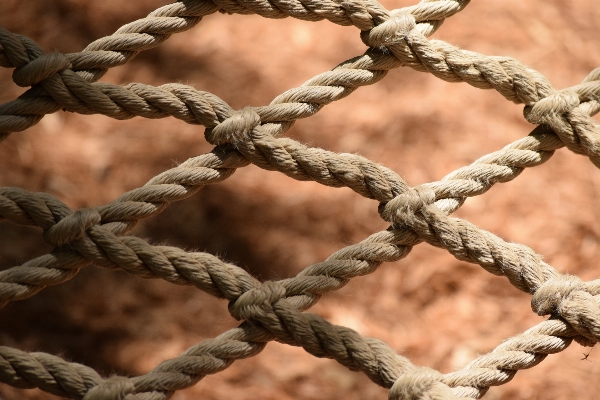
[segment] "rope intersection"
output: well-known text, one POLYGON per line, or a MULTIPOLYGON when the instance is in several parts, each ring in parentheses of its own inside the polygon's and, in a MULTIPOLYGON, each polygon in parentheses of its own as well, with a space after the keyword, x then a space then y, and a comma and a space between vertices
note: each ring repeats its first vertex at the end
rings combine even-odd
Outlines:
POLYGON ((62 109, 83 114, 102 114, 115 119, 173 117, 205 127, 205 139, 216 147, 209 153, 194 157, 103 206, 73 210, 50 194, 29 192, 19 188, 0 188, 0 220, 42 228, 44 241, 55 248, 52 252, 0 272, 0 305, 30 297, 47 286, 62 284, 90 264, 124 271, 145 278, 160 278, 179 285, 192 285, 212 295, 229 301, 229 312, 241 325, 214 338, 199 343, 140 377, 101 377, 91 368, 44 353, 29 353, 0 345, 0 381, 19 388, 37 388, 64 397, 89 400, 120 399, 167 399, 174 393, 230 366, 236 360, 258 355, 270 340, 301 347, 314 356, 332 358, 350 369, 364 372, 373 382, 389 389, 389 399, 454 399, 481 398, 490 386, 505 384, 520 370, 536 366, 548 355, 567 349, 572 340, 590 346, 600 340, 600 280, 585 282, 574 276, 560 274, 529 247, 507 241, 462 219, 450 217, 468 198, 482 194, 496 184, 514 180, 524 169, 545 163, 561 147, 586 156, 600 168, 600 127, 591 117, 600 110, 600 68, 593 70, 579 85, 557 91, 542 74, 508 57, 481 55, 430 37, 444 21, 467 6, 468 0, 425 0, 411 7, 389 11, 374 0, 324 1, 264 1, 186 0, 159 8, 142 19, 123 26, 112 35, 96 40, 79 53, 45 53, 33 40, 0 27, 0 66, 13 69, 13 82, 29 88, 21 97, 0 105, 0 140, 34 125, 46 115, 62 109), (186 199, 207 185, 221 182, 249 163, 302 181, 311 180, 330 187, 347 187, 367 198, 377 200, 379 214, 391 227, 343 249, 287 280, 260 282, 244 270, 207 253, 189 252, 171 246, 156 246, 128 234, 138 221, 158 214, 170 203, 186 199), (350 328, 334 325, 317 315, 304 312, 323 296, 344 286, 352 278, 372 273, 383 263, 403 259, 421 241, 445 249, 458 259, 477 264, 492 274, 505 276, 513 286, 531 295, 532 311, 551 318, 508 340, 455 373, 442 374, 428 367, 417 367, 380 340, 361 336, 350 328), (348 96, 359 87, 380 82, 389 70, 405 66, 451 82, 465 82, 477 88, 493 89, 512 102, 524 104, 524 118, 537 126, 529 135, 433 182, 411 187, 396 172, 355 154, 340 154, 308 146, 282 136, 296 120, 314 115, 328 104, 348 96), (218 11, 275 18, 291 17, 311 21, 326 19, 336 24, 356 26, 368 50, 276 97, 269 105, 235 110, 215 95, 180 84, 153 86, 137 83, 120 86, 97 81, 111 68, 128 63, 134 56, 199 23, 202 17, 218 11))

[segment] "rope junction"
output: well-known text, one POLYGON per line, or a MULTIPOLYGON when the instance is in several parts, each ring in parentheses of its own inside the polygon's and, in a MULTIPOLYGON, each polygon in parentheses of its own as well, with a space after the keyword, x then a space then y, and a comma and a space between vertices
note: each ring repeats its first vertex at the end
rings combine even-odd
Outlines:
POLYGON ((447 18, 464 9, 469 0, 424 0, 414 6, 388 11, 375 0, 240 1, 230 0, 185 0, 159 8, 142 19, 123 26, 112 35, 97 40, 77 54, 45 53, 33 40, 0 28, 0 66, 14 68, 13 79, 18 86, 32 87, 17 99, 0 105, 0 140, 38 123, 45 115, 62 109, 83 114, 102 114, 116 119, 173 117, 205 127, 205 139, 216 147, 209 153, 193 158, 151 179, 145 186, 129 191, 108 205, 72 211, 56 197, 15 188, 0 188, 0 220, 42 228, 45 242, 56 248, 50 253, 0 272, 0 305, 30 297, 46 287, 67 281, 91 263, 147 278, 161 278, 178 285, 191 285, 229 302, 229 313, 242 324, 217 337, 194 345, 178 357, 162 363, 143 376, 102 378, 91 368, 44 353, 28 353, 0 345, 0 381, 19 388, 37 388, 66 398, 90 400, 124 399, 167 400, 175 391, 194 385, 206 375, 220 372, 238 359, 257 355, 271 339, 303 348, 314 356, 332 358, 350 369, 363 371, 372 381, 389 389, 389 399, 454 399, 481 398, 491 386, 509 382, 517 371, 537 365, 548 355, 565 350, 573 340, 590 347, 600 340, 600 280, 585 282, 576 277, 560 274, 527 246, 510 243, 463 220, 449 216, 469 197, 480 195, 497 183, 512 181, 525 169, 545 163, 561 146, 587 157, 600 168, 600 126, 590 117, 600 110, 600 68, 591 72, 580 85, 557 91, 542 74, 508 57, 487 56, 460 49, 442 41, 428 39, 447 18), (325 261, 309 266, 293 278, 262 283, 242 269, 207 253, 189 252, 174 247, 153 245, 128 233, 140 220, 160 213, 169 203, 187 198, 206 185, 220 182, 251 163, 267 170, 277 170, 296 180, 312 180, 331 187, 348 187, 363 196, 378 201, 380 215, 391 227, 334 253, 325 261), (317 315, 305 313, 324 294, 341 288, 353 277, 370 274, 383 263, 405 258, 414 246, 422 242, 446 249, 459 260, 478 264, 494 275, 505 276, 513 286, 532 295, 532 311, 550 318, 479 357, 459 371, 446 374, 412 364, 380 340, 363 337, 351 329, 334 325, 317 315), (524 117, 538 126, 529 135, 436 181, 411 188, 397 173, 358 155, 333 153, 281 137, 297 119, 309 117, 328 104, 350 95, 356 88, 378 82, 389 70, 404 65, 451 82, 466 82, 478 88, 493 88, 510 101, 525 104, 524 117), (155 47, 174 34, 194 27, 204 16, 218 11, 276 18, 292 17, 310 21, 326 19, 336 24, 357 26, 368 51, 276 97, 269 105, 235 110, 216 96, 178 83, 156 87, 137 83, 121 86, 97 82, 109 68, 125 64, 141 51, 155 47))

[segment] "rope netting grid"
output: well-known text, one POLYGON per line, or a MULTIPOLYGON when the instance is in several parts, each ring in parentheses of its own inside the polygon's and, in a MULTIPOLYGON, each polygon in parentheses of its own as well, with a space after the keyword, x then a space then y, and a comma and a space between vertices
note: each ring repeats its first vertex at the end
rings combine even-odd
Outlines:
POLYGON ((563 145, 600 166, 600 129, 591 116, 600 111, 600 69, 593 70, 580 85, 556 91, 542 74, 508 57, 488 56, 462 50, 440 40, 428 40, 445 19, 464 9, 469 0, 425 0, 414 6, 389 11, 374 0, 332 1, 259 1, 190 0, 167 5, 72 54, 44 53, 33 40, 0 28, 0 66, 14 69, 13 82, 30 89, 17 99, 0 105, 0 138, 37 124, 45 115, 62 109, 83 114, 99 113, 116 119, 177 117, 190 124, 204 125, 206 140, 216 146, 212 152, 191 159, 151 179, 145 186, 128 192, 107 205, 73 211, 55 197, 18 188, 0 188, 0 220, 43 228, 43 239, 55 248, 51 253, 0 272, 0 304, 27 298, 46 287, 67 281, 90 263, 148 278, 161 278, 178 285, 190 285, 229 301, 229 311, 241 324, 217 337, 194 345, 175 359, 165 361, 145 375, 133 378, 121 377, 102 378, 91 368, 44 353, 31 353, 0 346, 0 381, 13 386, 40 390, 75 399, 163 399, 209 375, 227 368, 233 361, 258 354, 271 339, 301 347, 317 357, 331 357, 350 369, 362 371, 376 383, 389 389, 390 399, 442 399, 482 397, 490 386, 508 382, 517 371, 539 364, 547 355, 562 351, 573 341, 592 346, 600 336, 600 280, 588 282, 558 273, 530 248, 506 241, 461 219, 449 217, 469 197, 480 195, 497 183, 513 180, 526 168, 542 164, 563 145), (142 239, 127 234, 139 220, 160 213, 168 203, 189 197, 208 184, 220 182, 250 163, 264 169, 279 171, 297 180, 312 180, 331 187, 348 187, 365 197, 378 200, 380 217, 391 223, 390 228, 340 250, 322 262, 307 267, 295 277, 278 281, 259 282, 244 270, 207 253, 189 252, 173 247, 152 245, 142 239), (532 310, 551 318, 508 340, 458 371, 444 375, 432 369, 415 366, 380 340, 362 337, 352 329, 334 325, 317 315, 305 313, 324 294, 338 289, 354 277, 374 272, 382 263, 406 257, 413 246, 423 241, 447 250, 458 259, 477 264, 493 274, 507 277, 512 285, 532 295, 532 310), (451 82, 466 82, 478 88, 493 88, 512 102, 525 104, 525 118, 538 126, 528 136, 451 173, 439 181, 412 187, 393 171, 357 155, 334 153, 279 137, 297 120, 317 113, 323 106, 350 95, 356 88, 380 81, 390 69, 407 66, 451 82), (194 27, 202 17, 215 12, 258 14, 268 18, 292 17, 311 21, 325 19, 340 25, 356 25, 368 50, 362 55, 346 61, 275 98, 268 106, 234 110, 215 95, 180 84, 153 86, 134 83, 124 86, 96 82, 109 68, 124 64, 139 52, 164 42, 170 35, 194 27))

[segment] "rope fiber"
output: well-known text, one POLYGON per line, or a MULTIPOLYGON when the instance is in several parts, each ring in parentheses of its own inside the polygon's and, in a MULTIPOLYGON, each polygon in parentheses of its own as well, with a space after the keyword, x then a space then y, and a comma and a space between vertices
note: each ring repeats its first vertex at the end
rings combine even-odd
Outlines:
POLYGON ((480 399, 491 386, 506 384, 518 371, 538 365, 546 356, 566 349, 573 340, 590 347, 600 340, 600 279, 586 282, 575 276, 561 274, 527 246, 511 243, 462 219, 450 216, 470 197, 482 195, 497 183, 511 182, 527 168, 543 164, 562 146, 587 158, 600 168, 600 126, 591 117, 600 111, 600 68, 594 70, 577 86, 556 90, 542 74, 509 57, 481 55, 429 37, 450 17, 467 7, 469 0, 423 0, 417 5, 389 11, 375 0, 240 1, 232 0, 185 0, 159 8, 143 18, 123 26, 112 35, 96 40, 79 53, 45 53, 33 40, 0 27, 0 66, 13 69, 13 82, 28 90, 16 99, 0 105, 0 141, 39 122, 45 115, 61 110, 84 114, 101 114, 115 119, 175 117, 190 124, 205 126, 205 139, 215 146, 211 152, 193 158, 152 178, 146 185, 129 191, 105 206, 72 210, 56 197, 13 187, 0 187, 0 221, 42 228, 44 242, 55 248, 49 253, 0 272, 0 307, 33 296, 46 287, 66 282, 89 264, 121 270, 146 279, 159 278, 178 285, 190 285, 229 302, 228 312, 241 324, 213 339, 204 340, 140 377, 102 377, 91 368, 44 353, 30 353, 0 345, 0 382, 20 388, 34 388, 72 399, 97 400, 121 399, 162 400, 230 366, 234 361, 259 354, 271 340, 301 347, 314 356, 332 358, 349 369, 364 372, 374 383, 389 389, 389 399, 480 399), (360 195, 377 201, 380 217, 390 224, 389 228, 339 250, 324 261, 308 266, 293 278, 261 282, 241 268, 205 252, 192 252, 169 246, 158 246, 129 234, 138 221, 159 214, 171 203, 189 198, 205 186, 226 180, 238 169, 251 164, 302 181, 314 181, 330 187, 348 187, 360 195), (382 263, 400 260, 421 242, 445 249, 457 259, 476 264, 494 275, 503 276, 518 289, 531 295, 531 310, 551 318, 506 341, 458 371, 446 374, 414 365, 379 339, 365 338, 350 328, 334 325, 318 315, 305 312, 325 294, 338 290, 354 278, 375 272, 382 263), (537 127, 527 136, 454 171, 438 181, 411 187, 394 171, 356 154, 340 154, 309 146, 283 136, 296 120, 314 115, 326 105, 350 95, 358 88, 381 81, 390 70, 406 66, 450 82, 465 82, 477 88, 494 89, 506 99, 524 106, 524 118, 537 127), (140 52, 157 46, 174 34, 193 28, 204 16, 216 12, 258 15, 268 18, 296 18, 309 21, 323 20, 358 28, 367 51, 277 96, 269 105, 235 110, 217 96, 177 82, 157 87, 137 82, 122 86, 97 81, 111 68, 125 64, 140 52))

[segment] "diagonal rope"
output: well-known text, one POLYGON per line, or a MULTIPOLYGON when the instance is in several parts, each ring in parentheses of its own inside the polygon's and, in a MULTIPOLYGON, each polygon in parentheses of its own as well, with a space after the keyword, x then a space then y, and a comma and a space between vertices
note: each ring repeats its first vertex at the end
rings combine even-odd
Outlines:
MULTIPOLYGON (((324 105, 346 96, 359 86, 373 83, 382 78, 387 70, 403 65, 422 71, 428 71, 447 81, 464 81, 479 88, 494 88, 509 100, 526 104, 525 114, 530 123, 548 124, 558 133, 569 149, 580 154, 585 154, 600 167, 600 126, 585 113, 573 111, 579 104, 599 99, 600 72, 596 69, 580 85, 557 92, 541 74, 508 57, 489 57, 460 49, 441 41, 429 41, 423 31, 428 25, 418 25, 414 16, 401 8, 389 19, 362 35, 363 40, 371 47, 385 47, 393 54, 371 51, 360 57, 346 61, 333 70, 314 77, 301 87, 293 89, 277 97, 266 114, 273 120, 277 118, 287 122, 313 115, 324 105)), ((24 86, 40 82, 59 104, 68 110, 86 114, 99 113, 121 119, 138 115, 150 118, 159 118, 172 115, 189 123, 204 123, 195 117, 193 107, 199 101, 192 91, 173 84, 158 88, 133 83, 127 87, 107 84, 89 84, 75 74, 65 72, 60 79, 56 73, 49 77, 29 74, 27 70, 16 69, 14 81, 24 86)), ((232 141, 234 132, 224 128, 220 135, 213 135, 209 129, 207 139, 213 144, 232 141)), ((18 104, 8 103, 0 106, 0 119, 15 120, 9 115, 2 116, 3 112, 11 113, 23 103, 17 100, 18 104)), ((242 128, 258 124, 254 114, 238 114, 242 128)), ((54 53, 50 57, 59 63, 58 70, 68 63, 60 53, 54 53)))
MULTIPOLYGON (((498 275, 506 275, 517 288, 534 294, 547 280, 557 278, 558 274, 527 248, 520 245, 509 244, 465 221, 447 217, 445 212, 454 211, 452 206, 443 211, 435 205, 417 208, 411 203, 414 199, 409 198, 397 199, 381 208, 383 216, 390 219, 405 217, 410 210, 412 222, 399 221, 417 234, 419 239, 447 249, 459 259, 480 264, 489 271, 498 275)), ((103 266, 120 268, 145 277, 158 276, 176 283, 182 279, 165 260, 176 256, 166 257, 155 249, 156 259, 151 258, 152 247, 138 238, 118 238, 114 235, 101 236, 102 229, 91 230, 79 213, 78 218, 72 217, 71 221, 79 223, 80 233, 64 231, 75 241, 70 245, 91 261, 103 266), (86 234, 90 237, 86 241, 82 239, 86 234)), ((496 182, 514 179, 519 171, 514 171, 511 177, 499 174, 495 177, 489 174, 489 166, 496 167, 499 171, 506 170, 506 165, 497 165, 495 161, 510 159, 510 155, 523 154, 528 158, 529 166, 536 165, 531 156, 532 150, 524 151, 520 148, 534 144, 546 149, 561 146, 560 142, 552 139, 553 135, 534 131, 532 135, 482 159, 470 166, 448 175, 459 179, 447 179, 425 186, 443 204, 449 204, 441 194, 451 192, 455 196, 467 197, 481 192, 481 183, 485 178, 489 188, 496 182), (469 170, 479 173, 479 177, 471 175, 469 180, 463 178, 464 173, 469 170), (479 186, 476 191, 464 183, 469 181, 479 186), (455 192, 459 188, 464 190, 460 193, 455 192)), ((2 272, 3 287, 16 289, 6 291, 12 293, 32 285, 41 285, 47 279, 51 279, 58 275, 54 268, 37 267, 34 259, 32 264, 22 267, 16 267, 2 272)), ((346 248, 331 257, 353 259, 362 254, 372 255, 377 253, 372 246, 360 243, 346 248)), ((391 245, 416 244, 414 236, 400 230, 391 245), (397 243, 397 237, 403 238, 404 242, 397 243)), ((387 252, 394 247, 382 246, 384 258, 376 261, 388 261, 398 259, 407 253, 402 250, 393 257, 387 252)), ((19 190, 22 204, 34 203, 38 195, 19 190)), ((537 164, 543 162, 552 154, 547 149, 538 157, 537 164)), ((52 227, 55 231, 46 231, 46 239, 61 228, 60 224, 52 227)), ((67 251, 60 248, 57 254, 63 254, 67 251)), ((460 198, 454 198, 455 204, 460 204, 460 198)), ((184 284, 194 283, 183 279, 184 284)), ((76 253, 66 260, 76 258, 76 253)), ((47 194, 41 198, 50 198, 47 194)))
MULTIPOLYGON (((485 160, 492 162, 500 160, 509 160, 514 159, 514 154, 525 154, 529 163, 532 163, 532 155, 526 152, 522 153, 524 148, 531 147, 532 144, 537 144, 539 148, 546 150, 540 152, 538 162, 543 162, 547 158, 549 149, 562 147, 562 143, 556 139, 556 136, 539 128, 531 134, 531 136, 523 139, 506 148, 505 150, 486 157, 473 165, 476 170, 481 171, 478 166, 484 163, 485 160)), ((463 181, 469 181, 463 178, 465 174, 464 169, 452 175, 461 180, 462 184, 459 186, 465 188, 465 195, 477 193, 465 186, 463 181)), ((498 180, 490 179, 489 171, 485 171, 482 175, 487 177, 487 182, 492 184, 500 180, 501 174, 496 174, 498 180)), ((455 189, 451 189, 447 186, 441 185, 437 188, 442 193, 448 193, 452 192, 456 193, 455 189)), ((354 250, 359 254, 369 253, 359 245, 355 245, 354 250)), ((344 249, 338 253, 338 257, 348 254, 352 250, 348 249, 344 249)), ((324 272, 330 273, 331 268, 322 266, 324 272)), ((517 176, 519 171, 510 169, 514 172, 513 178, 517 176)), ((485 180, 480 179, 471 179, 475 183, 485 180)), ((506 180, 506 177, 502 179, 506 180)))
MULTIPOLYGON (((243 315, 249 311, 246 310, 252 310, 261 309, 256 305, 252 306, 252 302, 246 305, 238 304, 238 301, 240 301, 240 297, 234 304, 233 308, 229 307, 233 310, 234 315, 238 317, 244 318, 248 318, 250 317, 255 319, 258 316, 254 315, 255 316, 243 315)), ((511 150, 516 147, 522 147, 524 143, 528 142, 532 142, 531 137, 529 138, 521 139, 520 143, 516 143, 511 146, 507 146, 509 147, 505 150, 511 150)), ((277 332, 280 340, 289 340, 287 341, 293 340, 289 336, 291 333, 286 337, 286 333, 284 329, 279 327, 279 331, 275 331, 277 332)), ((253 299, 254 302, 256 302, 257 295, 256 288, 249 290, 250 295, 246 295, 245 299, 253 299)), ((314 266, 308 269, 310 271, 311 269, 315 270, 316 269, 320 269, 329 273, 331 272, 331 268, 325 267, 326 263, 324 263, 316 267, 314 266)), ((336 258, 344 255, 344 253, 348 253, 350 249, 344 249, 334 255, 330 258, 336 258)), ((537 138, 534 140, 539 143, 543 143, 545 141, 543 140, 544 134, 537 134, 537 138)), ((431 371, 427 370, 425 372, 421 371, 418 375, 420 376, 422 375, 425 377, 431 377, 431 371)), ((495 374, 503 378, 502 379, 506 380, 507 376, 505 372, 495 374)), ((555 139, 554 142, 556 147, 560 147, 561 143, 555 139)), ((312 342, 309 342, 304 345, 307 346, 315 346, 314 343, 311 345, 312 342)), ((278 283, 284 285, 284 292, 284 294, 289 286, 286 286, 282 283, 278 283)), ((258 296, 258 299, 264 301, 265 299, 264 297, 258 296)), ((290 312, 285 307, 283 312, 290 312)), ((263 316, 262 322, 264 322, 267 317, 263 316)), ((310 275, 305 272, 299 275, 310 275)), ((384 235, 387 234, 383 232, 378 235, 384 235)), ((295 301, 296 306, 301 303, 295 301)), ((547 136, 552 136, 554 135, 546 133, 547 136)), ((539 357, 535 357, 534 361, 539 359, 539 357)), ((312 352, 316 352, 315 348, 313 348, 312 352)), ((354 247, 355 249, 360 246, 356 245, 354 247)), ((306 282, 303 282, 302 285, 306 285, 306 282)), ((486 372, 487 376, 489 376, 489 372, 486 372)), ((310 302, 304 303, 308 305, 310 302)), ((259 314, 258 318, 262 317, 259 314)), ((387 233, 389 237, 390 233, 387 233)), ((211 279, 205 279, 208 281, 211 279)), ((273 293, 273 290, 269 291, 273 293)), ((596 314, 596 320, 598 317, 596 314)), ((266 321, 270 321, 268 318, 266 321)), ((506 360, 503 357, 502 360, 506 360)), ((310 323, 308 322, 305 321, 305 323, 310 323)), ((294 321, 293 319, 290 321, 294 321)), ((478 371, 482 373, 484 372, 478 371)), ((278 317, 281 318, 281 316, 278 317)), ((501 158, 503 157, 498 157, 501 158)), ((364 254, 364 249, 363 252, 364 254)), ((535 361, 538 362, 540 361, 535 361)), ((496 378, 499 379, 501 378, 496 378)))
MULTIPOLYGON (((352 370, 360 370, 377 383, 390 389, 391 399, 434 399, 479 398, 490 386, 508 382, 517 370, 536 366, 546 355, 565 349, 572 339, 589 346, 600 340, 600 280, 585 282, 576 277, 560 274, 526 246, 510 243, 461 219, 448 217, 468 197, 483 193, 496 183, 513 180, 523 169, 543 163, 561 146, 588 157, 600 167, 600 128, 590 117, 600 109, 600 70, 594 70, 581 85, 557 91, 539 73, 507 57, 487 57, 427 38, 446 17, 460 10, 467 2, 423 2, 417 6, 387 12, 375 2, 329 6, 323 3, 258 2, 238 3, 220 0, 218 8, 227 12, 256 13, 269 17, 326 18, 337 23, 336 18, 372 20, 373 24, 360 35, 372 50, 279 96, 270 106, 235 111, 213 95, 175 84, 155 88, 135 83, 124 88, 105 84, 91 84, 75 72, 67 55, 43 53, 33 42, 0 30, 0 64, 16 61, 13 79, 22 86, 36 85, 16 101, 0 106, 0 127, 7 121, 18 127, 37 122, 53 106, 84 113, 102 113, 116 118, 173 116, 206 126, 205 138, 217 146, 213 152, 193 159, 152 179, 147 186, 129 192, 107 206, 73 211, 52 196, 11 188, 0 188, 0 218, 44 228, 44 240, 57 248, 52 253, 0 273, 0 296, 7 301, 28 297, 45 286, 65 281, 90 262, 147 277, 159 277, 178 284, 192 284, 212 294, 230 300, 230 315, 245 322, 215 339, 203 341, 175 359, 164 362, 148 374, 136 378, 114 377, 104 380, 91 369, 42 353, 26 353, 0 346, 0 380, 19 387, 39 387, 54 394, 87 399, 166 399, 176 390, 192 385, 205 375, 227 368, 234 360, 258 354, 270 339, 301 347, 317 357, 331 357, 352 370), (332 187, 347 186, 363 196, 380 201, 379 212, 393 227, 335 253, 326 261, 309 267, 295 278, 262 284, 240 269, 203 253, 188 253, 172 247, 153 246, 135 237, 121 237, 140 219, 160 212, 167 202, 186 198, 206 184, 220 181, 251 162, 264 169, 277 170, 297 180, 313 180, 332 187), (506 276, 514 286, 531 294, 533 311, 554 317, 480 357, 459 372, 443 375, 429 368, 414 366, 378 339, 363 338, 353 330, 331 324, 317 315, 302 313, 328 291, 339 289, 351 278, 373 272, 382 262, 401 259, 421 240, 446 249, 458 259, 476 263, 493 274, 506 276), (494 88, 510 100, 524 103, 526 120, 540 125, 527 137, 446 176, 440 181, 411 188, 395 172, 356 155, 333 153, 276 136, 289 129, 294 120, 314 114, 326 103, 345 97, 358 86, 376 82, 391 68, 402 65, 429 72, 447 81, 464 81, 479 88, 494 88), (18 114, 27 108, 32 114, 18 114)), ((158 20, 132 23, 99 44, 127 56, 128 49, 119 48, 119 35, 132 32, 137 52, 175 33, 166 18, 164 37, 142 34, 144 23, 153 26, 158 20)), ((160 10, 180 9, 182 2, 160 10)), ((188 29, 186 19, 179 29, 188 29)))
MULTIPOLYGON (((268 123, 262 126, 260 113, 269 115, 269 108, 247 109, 236 112, 215 96, 198 92, 204 97, 196 112, 209 127, 206 136, 235 138, 238 150, 225 146, 219 146, 211 153, 191 159, 180 165, 155 177, 144 187, 130 191, 112 203, 94 210, 86 209, 73 213, 55 199, 43 194, 35 198, 23 191, 14 189, 2 189, 0 200, 0 216, 17 222, 37 225, 46 230, 44 237, 47 242, 55 247, 71 243, 75 249, 61 249, 0 273, 0 298, 2 302, 29 297, 47 285, 61 283, 73 277, 88 260, 109 268, 121 267, 135 269, 140 260, 132 251, 121 245, 115 235, 122 235, 132 228, 139 219, 161 212, 167 203, 188 197, 205 185, 226 179, 235 169, 248 164, 248 160, 262 168, 278 170, 295 179, 302 180, 314 180, 328 186, 347 186, 365 197, 374 198, 383 203, 380 210, 387 220, 391 219, 389 208, 399 209, 418 206, 420 199, 412 197, 409 187, 396 173, 359 156, 347 154, 338 154, 319 149, 306 147, 291 139, 274 137, 285 125, 268 123), (49 270, 31 280, 28 276, 32 268, 49 270), (219 119, 224 122, 212 127, 219 119), (251 118, 252 124, 245 124, 251 118)), ((430 188, 436 192, 434 200, 441 200, 449 197, 455 200, 445 200, 444 208, 451 213, 466 197, 483 193, 495 183, 512 179, 525 167, 542 163, 548 155, 547 151, 537 154, 536 140, 552 149, 558 148, 558 143, 547 135, 536 135, 499 154, 492 154, 476 165, 458 171, 430 188), (533 152, 526 147, 533 146, 533 152)), ((576 112, 592 114, 598 111, 598 101, 588 101, 578 106, 576 112)), ((440 246, 440 242, 425 227, 420 231, 431 243, 440 246)), ((586 80, 596 76, 593 72, 586 80)))
MULTIPOLYGON (((298 313, 293 308, 303 309, 305 307, 291 304, 285 284, 294 278, 280 282, 268 282, 247 291, 229 306, 233 316, 254 321, 251 325, 244 324, 214 339, 204 341, 189 349, 178 358, 164 362, 145 376, 130 379, 113 377, 105 381, 98 379, 86 386, 81 383, 87 371, 77 364, 71 366, 56 357, 39 353, 30 355, 10 348, 0 348, 0 360, 4 359, 5 368, 0 368, 0 377, 5 382, 7 375, 13 384, 23 387, 39 387, 61 396, 62 390, 78 394, 73 398, 142 398, 163 399, 172 391, 184 388, 195 383, 205 375, 217 372, 230 365, 233 360, 254 355, 262 350, 266 341, 275 338, 285 343, 302 346, 316 356, 333 358, 352 369, 360 369, 378 384, 390 388, 390 399, 427 398, 426 394, 435 398, 455 398, 455 395, 477 398, 485 392, 489 386, 502 384, 510 380, 516 371, 537 365, 547 355, 563 350, 578 333, 560 321, 547 321, 521 335, 504 343, 490 354, 480 357, 462 370, 445 376, 427 368, 416 368, 378 340, 362 338, 350 329, 331 325, 318 316, 298 313), (47 371, 57 370, 59 365, 63 374, 52 374, 55 378, 49 382, 38 379, 47 371), (258 327, 256 322, 268 326, 267 331, 258 327), (30 377, 32 366, 38 370, 30 377), (447 385, 456 389, 453 394, 447 385), (277 315, 274 320, 269 314, 277 315)), ((306 276, 311 267, 300 274, 306 276)))
MULTIPOLYGON (((225 167, 230 166, 232 157, 219 159, 213 152, 193 159, 154 178, 147 186, 128 192, 112 203, 94 210, 83 209, 74 213, 58 200, 46 194, 38 194, 15 188, 0 188, 0 217, 22 224, 38 226, 46 230, 44 237, 50 244, 63 246, 49 255, 41 256, 22 265, 0 272, 0 300, 4 302, 30 297, 45 286, 61 283, 71 278, 87 262, 92 261, 109 268, 121 267, 133 273, 139 269, 140 257, 116 237, 132 228, 136 221, 162 211, 166 204, 188 196, 206 184, 223 179, 231 174, 225 167), (221 162, 209 170, 210 162, 221 162)), ((555 135, 533 131, 532 135, 517 142, 502 151, 494 153, 478 161, 470 167, 462 168, 441 181, 430 185, 444 211, 452 212, 461 204, 464 198, 482 193, 498 182, 505 182, 517 176, 524 167, 537 165, 545 161, 554 149, 563 146, 555 135)), ((408 192, 409 188, 397 175, 395 181, 403 184, 399 189, 399 193, 408 192)), ((392 201, 387 207, 402 208, 404 204, 392 201)), ((381 195, 379 201, 391 200, 394 196, 388 197, 381 195)), ((377 164, 372 164, 371 172, 377 168, 377 164)))
MULTIPOLYGON (((68 390, 73 398, 83 398, 88 392, 86 399, 114 398, 137 399, 165 399, 169 394, 150 391, 158 385, 152 382, 160 381, 163 385, 170 380, 178 379, 178 385, 170 388, 183 388, 195 383, 212 368, 213 373, 231 361, 254 355, 263 348, 270 335, 255 326, 244 324, 213 339, 208 339, 188 349, 178 358, 164 362, 147 374, 136 378, 110 378, 103 381, 93 370, 75 363, 68 363, 57 357, 40 353, 26 353, 15 349, 0 347, 0 363, 10 365, 14 374, 14 386, 39 388, 63 396, 68 390), (38 369, 36 376, 42 376, 47 371, 58 370, 57 365, 61 367, 63 374, 53 374, 59 378, 36 382, 27 380, 27 371, 16 360, 26 359, 30 369, 38 369), (63 377, 68 373, 73 375, 68 382, 63 377), (182 361, 188 362, 183 368, 182 361)), ((506 341, 488 354, 479 357, 461 370, 444 375, 436 374, 425 368, 414 367, 409 361, 397 355, 384 344, 373 339, 357 339, 367 344, 378 353, 387 374, 382 382, 384 387, 391 387, 389 399, 428 398, 424 396, 442 392, 442 398, 480 398, 490 386, 503 384, 512 379, 516 371, 533 367, 541 362, 547 355, 563 351, 578 334, 561 320, 547 320, 523 333, 506 341), (452 392, 448 392, 448 387, 453 388, 452 392), (412 384, 405 383, 412 380, 412 384)), ((346 328, 330 326, 346 336, 342 340, 355 336, 346 328)), ((316 316, 310 316, 316 321, 322 321, 316 316)), ((357 345, 352 351, 357 351, 357 345)))
MULTIPOLYGON (((557 147, 561 147, 562 145, 561 143, 555 140, 554 141, 554 146, 557 147)), ((510 147, 516 147, 518 151, 519 150, 521 150, 517 148, 522 147, 519 145, 508 146, 510 147)), ((431 378, 430 374, 432 373, 429 372, 423 373, 431 378)), ((542 143, 545 141, 543 140, 537 140, 538 143, 542 143)), ((500 155, 496 155, 497 157, 502 158, 500 155)), ((487 157, 492 159, 495 157, 487 157)), ((456 176, 460 176, 460 174, 459 174, 456 176)), ((509 150, 514 150, 512 149, 511 149, 509 150)), ((525 141, 524 139, 523 141, 525 141)))
MULTIPOLYGON (((123 110, 117 98, 115 102, 89 84, 102 77, 109 68, 124 64, 141 51, 157 46, 173 34, 189 29, 199 22, 202 17, 220 9, 230 13, 250 14, 255 13, 268 18, 282 18, 288 16, 313 21, 325 19, 343 25, 354 25, 363 30, 368 30, 388 19, 391 14, 375 0, 349 0, 338 3, 330 0, 294 1, 270 1, 258 0, 241 2, 218 0, 218 5, 206 0, 188 0, 158 8, 147 17, 123 26, 112 35, 97 40, 86 47, 83 52, 64 55, 58 52, 45 54, 35 42, 25 36, 13 34, 0 27, 0 66, 16 68, 12 79, 20 86, 35 86, 17 99, 0 105, 0 142, 12 132, 24 130, 36 124, 46 114, 56 112, 61 108, 85 114, 100 113, 116 118, 131 118, 132 114, 123 110)), ((446 0, 424 1, 420 4, 409 8, 415 15, 420 30, 430 36, 442 23, 444 19, 462 10, 470 0, 446 0)))

